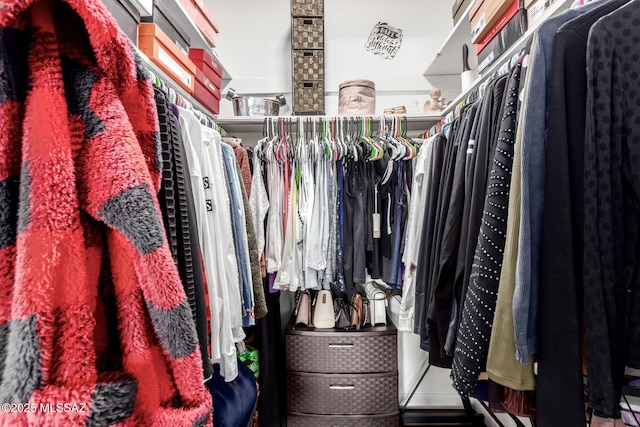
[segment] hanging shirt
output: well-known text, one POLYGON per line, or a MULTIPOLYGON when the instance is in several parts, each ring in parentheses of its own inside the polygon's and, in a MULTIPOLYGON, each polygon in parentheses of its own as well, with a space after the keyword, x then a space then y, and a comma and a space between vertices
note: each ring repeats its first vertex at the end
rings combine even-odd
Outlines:
MULTIPOLYGON (((475 173, 475 165, 477 157, 477 148, 483 148, 482 140, 478 140, 479 144, 475 143, 479 136, 480 126, 480 119, 485 117, 484 111, 490 103, 485 96, 477 101, 477 110, 471 128, 466 148, 464 191, 464 199, 463 203, 460 235, 454 281, 454 297, 452 309, 452 313, 445 343, 445 353, 452 356, 454 352, 457 333, 459 315, 464 297, 464 286, 466 263, 467 242, 468 238, 471 215, 472 197, 474 189, 473 180, 475 173)), ((464 145, 461 150, 465 149, 464 145)))
MULTIPOLYGON (((280 269, 278 269, 273 287, 278 290, 289 290, 294 291, 298 289, 297 277, 295 276, 296 250, 295 245, 296 227, 298 223, 298 188, 296 184, 295 174, 297 173, 297 168, 295 162, 291 167, 291 171, 294 176, 282 181, 289 186, 289 190, 285 192, 284 200, 286 201, 286 208, 284 212, 286 220, 284 231, 284 237, 280 269)), ((287 176, 287 170, 281 172, 287 176)), ((289 169, 286 165, 284 169, 289 169)))
POLYGON ((366 222, 366 196, 365 185, 366 187, 364 162, 360 160, 354 164, 353 188, 354 194, 353 225, 353 239, 354 243, 353 256, 353 282, 357 284, 361 284, 366 282, 366 238, 365 234, 367 229, 366 222))
POLYGON ((354 254, 355 245, 353 232, 354 226, 354 209, 355 195, 353 177, 354 179, 354 159, 348 159, 344 164, 344 168, 343 183, 344 187, 343 210, 344 214, 343 218, 342 239, 342 263, 345 285, 346 289, 354 290, 353 274, 354 254))
POLYGON ((429 170, 434 138, 432 137, 424 142, 416 158, 416 162, 411 197, 409 217, 407 223, 405 249, 402 260, 405 265, 402 298, 399 319, 398 329, 402 331, 413 332, 415 321, 415 275, 418 258, 418 253, 420 238, 423 232, 423 222, 424 214, 427 209, 425 205, 425 200, 430 178, 429 170))
POLYGON ((260 258, 264 254, 265 248, 265 219, 269 210, 269 197, 266 190, 263 177, 262 163, 256 154, 253 159, 252 190, 249 197, 249 203, 251 208, 252 218, 256 235, 259 254, 260 258))
POLYGON ((255 325, 253 286, 251 274, 251 267, 249 257, 248 239, 245 224, 246 219, 242 197, 241 183, 238 179, 238 171, 237 162, 233 148, 225 143, 220 143, 223 156, 225 175, 227 179, 231 205, 231 215, 236 253, 236 260, 240 274, 241 284, 241 292, 243 313, 242 326, 247 327, 255 325))
POLYGON ((211 221, 216 217, 216 243, 225 263, 217 265, 223 265, 226 280, 223 295, 225 307, 229 309, 231 316, 231 324, 235 343, 243 340, 245 335, 242 329, 241 300, 240 293, 241 285, 235 247, 233 239, 230 195, 228 189, 228 185, 225 174, 224 162, 222 157, 221 140, 220 134, 212 129, 202 126, 205 162, 209 168, 212 179, 209 184, 209 193, 205 188, 205 194, 211 195, 213 201, 212 205, 215 216, 210 216, 211 221))
POLYGON ((181 132, 185 146, 191 179, 197 218, 199 239, 203 254, 204 266, 210 303, 212 354, 212 363, 221 363, 221 374, 228 381, 234 380, 237 375, 237 360, 230 311, 224 309, 225 278, 221 267, 224 263, 221 258, 216 243, 222 236, 217 234, 214 226, 217 221, 213 217, 213 207, 209 192, 211 179, 211 164, 206 159, 201 125, 190 110, 179 108, 179 118, 181 126, 181 132))
POLYGON ((461 241, 461 231, 464 219, 465 178, 468 154, 467 150, 478 108, 478 103, 466 105, 463 109, 458 130, 454 138, 456 157, 451 159, 452 174, 449 178, 451 186, 450 195, 443 198, 448 207, 442 233, 442 239, 440 253, 436 263, 436 271, 434 271, 433 292, 429 313, 429 326, 430 342, 435 343, 443 362, 448 363, 448 356, 453 356, 455 340, 452 345, 446 346, 451 326, 457 321, 456 271, 461 241))
POLYGON ((276 159, 275 154, 269 143, 264 149, 264 154, 266 162, 269 207, 267 217, 265 260, 267 273, 275 273, 279 271, 281 266, 284 240, 285 235, 284 226, 287 221, 283 222, 284 208, 288 200, 285 200, 284 181, 282 175, 282 166, 276 159))
POLYGON ((315 141, 299 141, 298 154, 300 165, 298 172, 298 186, 299 190, 298 205, 298 226, 296 230, 296 254, 297 258, 296 267, 296 274, 298 277, 298 282, 301 289, 318 289, 320 286, 317 276, 314 272, 310 272, 307 267, 308 245, 309 234, 318 232, 319 231, 310 229, 315 201, 315 189, 313 160, 311 151, 315 141))
POLYGON ((328 205, 329 233, 328 238, 327 261, 324 278, 324 287, 328 288, 331 283, 335 283, 337 275, 337 244, 338 222, 338 195, 337 172, 337 163, 332 157, 328 162, 328 178, 329 182, 328 205))
POLYGON ((405 170, 406 162, 401 160, 397 162, 396 175, 397 179, 395 203, 394 209, 395 209, 394 215, 393 250, 391 262, 391 270, 389 279, 387 283, 394 288, 399 289, 402 287, 403 278, 401 261, 402 255, 401 251, 404 223, 403 219, 406 208, 406 197, 405 170))
POLYGON ((337 176, 337 217, 338 221, 337 226, 336 253, 337 285, 337 290, 343 293, 346 289, 346 285, 344 275, 344 267, 343 263, 344 255, 344 225, 345 211, 344 207, 345 203, 344 188, 344 169, 342 160, 338 160, 336 164, 337 176))
MULTIPOLYGON (((305 246, 305 264, 307 271, 306 279, 308 288, 315 289, 322 281, 327 263, 327 255, 329 240, 329 227, 328 184, 328 159, 319 146, 314 145, 316 165, 315 163, 314 192, 313 203, 311 217, 307 227, 307 242, 305 246)), ((310 168, 309 173, 311 173, 313 168, 310 168)))

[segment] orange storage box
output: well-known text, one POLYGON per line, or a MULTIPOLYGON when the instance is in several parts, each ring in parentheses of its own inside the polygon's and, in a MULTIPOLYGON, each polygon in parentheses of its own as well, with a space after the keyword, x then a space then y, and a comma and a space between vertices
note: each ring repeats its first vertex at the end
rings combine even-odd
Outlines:
POLYGON ((141 51, 189 93, 193 93, 195 86, 195 80, 196 66, 169 38, 156 24, 150 23, 141 23, 139 27, 138 36, 138 46, 141 51))
POLYGON ((197 0, 179 0, 180 4, 184 7, 186 11, 211 47, 215 47, 216 45, 217 34, 219 33, 219 26, 213 15, 205 5, 203 1, 197 0))
POLYGON ((219 114, 220 96, 221 98, 220 90, 207 76, 201 69, 197 69, 196 72, 195 91, 194 89, 193 97, 200 102, 214 114, 219 114))

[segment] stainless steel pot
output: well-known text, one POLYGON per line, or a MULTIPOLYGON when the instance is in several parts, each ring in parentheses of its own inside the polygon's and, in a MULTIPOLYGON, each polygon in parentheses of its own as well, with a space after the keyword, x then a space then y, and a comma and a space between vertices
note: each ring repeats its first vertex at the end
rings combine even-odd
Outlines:
POLYGON ((284 95, 278 95, 275 100, 267 98, 263 98, 237 95, 234 90, 230 88, 227 92, 226 98, 233 102, 234 114, 237 116, 279 116, 280 107, 286 105, 286 101, 284 95))

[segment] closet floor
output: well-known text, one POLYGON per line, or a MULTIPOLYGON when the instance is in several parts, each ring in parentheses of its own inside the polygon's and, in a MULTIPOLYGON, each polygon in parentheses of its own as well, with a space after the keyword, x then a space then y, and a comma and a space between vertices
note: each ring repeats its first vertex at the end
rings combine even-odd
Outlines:
POLYGON ((413 410, 406 410, 402 415, 402 426, 407 427, 419 427, 423 426, 436 427, 476 427, 485 426, 483 414, 476 414, 471 417, 463 410, 425 410, 415 409, 413 410))

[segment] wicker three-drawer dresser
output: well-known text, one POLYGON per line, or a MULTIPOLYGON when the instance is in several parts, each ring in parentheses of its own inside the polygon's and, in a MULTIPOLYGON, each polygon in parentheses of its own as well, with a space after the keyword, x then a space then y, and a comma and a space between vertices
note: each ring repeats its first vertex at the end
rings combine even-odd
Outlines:
POLYGON ((285 334, 286 350, 288 427, 358 427, 363 426, 399 427, 398 391, 397 330, 392 324, 385 326, 365 327, 358 331, 335 329, 310 329, 289 324, 285 334))

